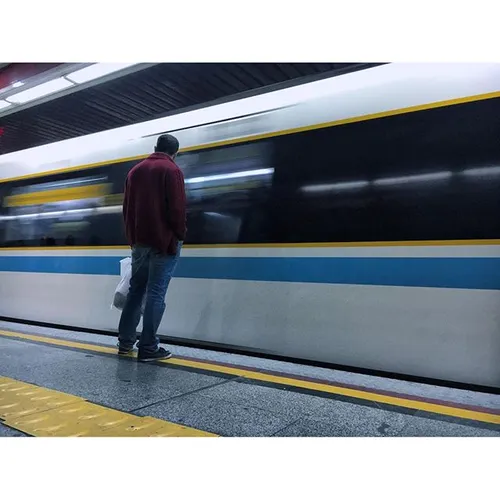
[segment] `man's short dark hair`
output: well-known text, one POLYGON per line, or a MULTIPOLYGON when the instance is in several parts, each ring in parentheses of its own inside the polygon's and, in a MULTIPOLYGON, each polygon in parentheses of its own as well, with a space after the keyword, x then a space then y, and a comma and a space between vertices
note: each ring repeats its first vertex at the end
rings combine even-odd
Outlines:
POLYGON ((179 141, 173 136, 169 134, 164 134, 159 137, 156 144, 155 151, 167 154, 172 156, 178 153, 179 147, 179 141))

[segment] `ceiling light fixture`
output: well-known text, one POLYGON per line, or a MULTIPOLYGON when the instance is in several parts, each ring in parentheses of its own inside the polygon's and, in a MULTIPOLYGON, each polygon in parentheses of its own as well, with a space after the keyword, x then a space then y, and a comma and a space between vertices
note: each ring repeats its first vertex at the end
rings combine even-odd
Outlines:
POLYGON ((23 104, 40 98, 45 96, 65 89, 73 86, 73 83, 63 78, 58 78, 47 82, 28 89, 10 96, 5 99, 12 104, 23 104))
POLYGON ((8 102, 3 100, 0 100, 0 110, 8 107, 11 106, 11 103, 8 102))
POLYGON ((105 76, 138 64, 139 63, 124 63, 120 64, 102 63, 98 63, 73 72, 64 77, 75 83, 80 84, 105 76))

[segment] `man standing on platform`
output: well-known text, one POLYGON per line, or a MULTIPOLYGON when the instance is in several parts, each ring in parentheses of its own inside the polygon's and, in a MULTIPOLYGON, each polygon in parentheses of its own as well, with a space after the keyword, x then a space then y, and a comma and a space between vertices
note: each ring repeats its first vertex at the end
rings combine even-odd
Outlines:
POLYGON ((141 315, 141 308, 145 293, 146 297, 143 319, 143 329, 139 342, 138 360, 144 362, 170 358, 172 353, 159 346, 157 332, 164 313, 166 292, 179 258, 186 231, 186 199, 183 173, 175 162, 179 147, 179 142, 174 136, 166 134, 159 137, 153 154, 130 170, 126 180, 123 207, 123 213, 127 238, 132 248, 132 272, 129 291, 119 324, 119 354, 127 354, 131 352, 137 339, 136 331, 141 315))

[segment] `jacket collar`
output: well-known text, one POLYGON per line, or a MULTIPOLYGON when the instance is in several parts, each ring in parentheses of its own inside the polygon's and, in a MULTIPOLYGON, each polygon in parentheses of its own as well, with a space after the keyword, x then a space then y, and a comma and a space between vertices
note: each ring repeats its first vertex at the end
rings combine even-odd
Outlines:
POLYGON ((155 159, 167 159, 173 162, 174 161, 168 154, 160 152, 155 152, 150 155, 150 158, 155 159))

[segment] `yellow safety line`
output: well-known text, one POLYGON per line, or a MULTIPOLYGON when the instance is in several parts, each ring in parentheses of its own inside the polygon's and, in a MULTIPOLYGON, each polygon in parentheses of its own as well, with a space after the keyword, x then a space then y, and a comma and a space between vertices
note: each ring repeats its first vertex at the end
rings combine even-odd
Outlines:
MULTIPOLYGON (((219 141, 192 146, 180 149, 181 154, 182 153, 249 142, 275 137, 331 127, 366 121, 393 116, 427 110, 496 98, 500 96, 500 91, 489 93, 463 97, 402 108, 337 120, 317 124, 278 131, 219 141)), ((3 183, 58 174, 68 173, 76 171, 90 169, 117 163, 142 160, 148 156, 148 154, 124 158, 120 158, 89 164, 42 172, 15 177, 0 179, 0 183, 3 183)))
POLYGON ((98 405, 79 397, 5 377, 0 377, 0 420, 6 425, 35 437, 196 437, 216 437, 214 434, 151 417, 141 417, 98 405))
POLYGON ((28 340, 58 346, 68 347, 76 349, 82 349, 99 353, 112 354, 117 354, 117 349, 115 348, 96 345, 78 342, 35 335, 0 330, 0 336, 28 340))
MULTIPOLYGON (((373 392, 362 390, 346 388, 328 384, 295 379, 283 376, 269 374, 238 368, 213 364, 209 362, 171 358, 160 362, 167 365, 172 365, 209 371, 265 382, 320 392, 345 396, 358 399, 372 401, 395 406, 477 421, 494 424, 500 424, 500 415, 498 415, 444 405, 380 394, 373 392)), ((90 351, 117 355, 117 348, 100 346, 85 343, 47 337, 0 330, 0 336, 23 339, 32 341, 90 351)), ((135 353, 130 356, 135 357, 135 353)))
MULTIPOLYGON (((187 244, 182 248, 189 249, 238 249, 247 248, 256 249, 279 248, 354 248, 387 247, 426 247, 449 246, 491 246, 500 245, 500 239, 485 239, 483 240, 430 240, 408 241, 390 241, 368 242, 331 242, 309 243, 271 243, 233 244, 187 244)), ((5 252, 12 251, 66 251, 70 252, 86 250, 93 250, 97 251, 108 250, 120 251, 125 250, 129 251, 131 247, 124 245, 118 245, 114 246, 75 246, 67 247, 63 246, 59 247, 1 247, 0 250, 5 252)))

